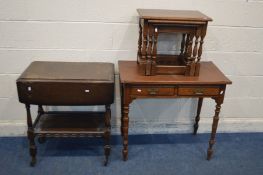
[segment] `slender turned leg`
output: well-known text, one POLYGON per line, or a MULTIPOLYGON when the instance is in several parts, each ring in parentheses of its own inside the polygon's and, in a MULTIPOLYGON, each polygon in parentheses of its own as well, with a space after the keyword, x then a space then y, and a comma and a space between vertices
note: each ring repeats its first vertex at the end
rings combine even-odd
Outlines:
POLYGON ((123 155, 123 159, 125 162, 128 158, 128 133, 129 117, 128 118, 129 110, 129 103, 128 105, 124 105, 123 118, 123 124, 122 128, 123 134, 123 152, 122 150, 123 155))
POLYGON ((123 136, 123 115, 124 117, 123 112, 123 106, 124 108, 123 102, 124 104, 123 95, 123 88, 121 83, 120 87, 121 91, 120 97, 121 95, 121 127, 120 128, 121 132, 121 136, 123 136))
POLYGON ((196 113, 194 128, 194 133, 192 134, 196 135, 197 133, 197 129, 198 131, 199 123, 198 125, 200 118, 200 114, 202 106, 203 101, 203 97, 200 97, 198 100, 197 115, 196 113))
POLYGON ((219 115, 221 107, 222 102, 223 104, 223 98, 225 97, 221 96, 216 98, 215 99, 216 105, 215 114, 213 118, 212 129, 212 130, 209 143, 209 147, 207 151, 207 160, 210 160, 212 156, 213 152, 213 149, 212 148, 215 143, 215 139, 218 123, 219 119, 219 115))
POLYGON ((44 112, 42 105, 38 105, 38 114, 43 114, 44 112))
POLYGON ((32 123, 32 119, 30 111, 30 105, 28 104, 26 104, 27 117, 27 121, 28 129, 27 134, 29 142, 29 147, 30 147, 29 149, 31 157, 31 161, 30 165, 33 166, 35 165, 36 161, 36 157, 37 149, 35 144, 34 139, 35 136, 33 127, 32 123))
POLYGON ((105 119, 105 131, 104 135, 105 139, 104 151, 105 157, 104 165, 107 166, 108 162, 108 158, 110 154, 111 149, 110 145, 111 125, 111 112, 110 105, 106 105, 105 108, 106 108, 105 119))
MULTIPOLYGON (((46 137, 44 136, 39 136, 38 138, 38 142, 41 144, 46 142, 46 137)), ((42 105, 38 105, 38 114, 39 116, 43 114, 44 112, 42 105)))

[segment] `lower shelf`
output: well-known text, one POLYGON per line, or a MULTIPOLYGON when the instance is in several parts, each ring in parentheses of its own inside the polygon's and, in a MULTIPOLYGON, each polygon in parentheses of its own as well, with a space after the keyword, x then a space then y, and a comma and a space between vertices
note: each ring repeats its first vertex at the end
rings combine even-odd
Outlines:
POLYGON ((43 114, 36 120, 36 121, 34 129, 34 133, 37 135, 41 136, 54 137, 60 137, 89 136, 103 136, 106 128, 105 129, 104 120, 105 112, 48 112, 43 114))

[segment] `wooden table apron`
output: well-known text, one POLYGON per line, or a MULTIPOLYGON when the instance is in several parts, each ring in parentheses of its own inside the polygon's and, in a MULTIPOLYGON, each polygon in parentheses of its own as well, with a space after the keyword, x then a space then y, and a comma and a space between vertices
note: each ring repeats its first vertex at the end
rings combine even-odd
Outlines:
POLYGON ((123 160, 128 160, 128 140, 129 118, 129 106, 133 100, 140 98, 198 98, 197 110, 193 132, 195 134, 197 133, 198 125, 200 118, 200 114, 203 101, 203 98, 211 98, 216 102, 215 108, 215 112, 213 118, 211 136, 210 135, 209 146, 207 152, 207 159, 210 160, 212 156, 213 152, 212 148, 215 143, 215 138, 219 119, 219 115, 221 107, 223 103, 227 84, 233 83, 228 79, 219 71, 214 64, 210 62, 203 65, 205 69, 197 81, 193 80, 183 81, 184 78, 178 78, 178 82, 176 81, 167 81, 166 83, 157 77, 152 76, 149 78, 145 77, 141 77, 137 72, 136 63, 132 62, 124 61, 119 61, 120 77, 121 99, 121 134, 123 138, 123 160), (209 70, 214 70, 213 75, 209 75, 205 72, 209 70), (213 76, 215 80, 211 80, 211 78, 205 79, 206 76, 213 76), (141 80, 145 79, 144 82, 141 80), (127 75, 130 74, 131 76, 127 75))

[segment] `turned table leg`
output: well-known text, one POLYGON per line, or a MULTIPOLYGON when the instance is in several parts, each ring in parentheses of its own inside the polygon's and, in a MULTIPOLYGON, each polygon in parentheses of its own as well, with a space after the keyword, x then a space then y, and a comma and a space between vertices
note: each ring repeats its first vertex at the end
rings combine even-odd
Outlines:
POLYGON ((123 118, 124 114, 123 113, 124 99, 122 98, 124 98, 123 93, 123 87, 121 83, 120 87, 121 95, 120 93, 121 107, 121 125, 120 129, 121 133, 121 136, 123 136, 123 118))
MULTIPOLYGON (((43 105, 38 105, 38 117, 37 115, 36 121, 38 121, 40 116, 43 114, 44 114, 44 110, 42 106, 43 105)), ((41 145, 42 144, 46 142, 46 137, 44 136, 38 136, 38 141, 41 145)))
POLYGON ((224 97, 222 94, 222 96, 214 98, 214 99, 216 103, 215 116, 214 114, 212 126, 212 130, 210 138, 209 145, 207 152, 207 160, 210 160, 212 156, 213 152, 213 148, 212 150, 214 143, 215 145, 215 140, 217 128, 218 127, 219 115, 221 107, 221 105, 223 102, 224 97))
POLYGON ((123 119, 122 117, 123 123, 122 129, 123 133, 123 149, 122 151, 123 155, 123 159, 125 162, 128 158, 128 133, 129 117, 128 118, 129 110, 129 105, 124 105, 123 114, 123 119))
POLYGON ((37 150, 34 139, 35 137, 32 121, 32 119, 30 109, 30 105, 28 104, 26 104, 27 118, 27 123, 28 127, 27 134, 29 142, 29 149, 31 157, 31 160, 30 165, 33 166, 34 166, 36 162, 36 158, 37 150))
POLYGON ((104 135, 105 143, 104 148, 105 160, 104 165, 106 166, 108 163, 108 158, 110 154, 111 149, 110 144, 110 140, 111 130, 110 132, 111 126, 111 112, 110 105, 106 105, 105 108, 106 108, 105 119, 105 131, 104 135))
POLYGON ((200 114, 202 106, 203 101, 203 97, 200 97, 198 100, 197 115, 196 113, 194 128, 194 133, 192 134, 196 135, 197 133, 197 129, 198 131, 199 123, 198 125, 200 118, 200 114))
POLYGON ((42 105, 38 105, 38 114, 43 114, 44 112, 43 106, 42 105))

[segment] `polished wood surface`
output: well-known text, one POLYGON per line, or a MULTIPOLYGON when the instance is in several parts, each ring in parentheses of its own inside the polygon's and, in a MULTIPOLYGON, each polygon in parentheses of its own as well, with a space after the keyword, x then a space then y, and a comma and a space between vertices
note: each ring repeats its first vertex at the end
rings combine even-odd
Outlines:
POLYGON ((21 75, 18 80, 25 81, 39 81, 44 82, 48 81, 48 82, 52 81, 57 82, 87 82, 94 83, 98 82, 109 83, 114 83, 114 66, 112 63, 90 62, 69 62, 37 61, 33 61, 28 67, 21 75))
POLYGON ((202 54, 204 39, 206 35, 208 22, 213 20, 211 18, 205 15, 198 11, 189 11, 171 10, 149 9, 138 9, 139 19, 139 36, 138 43, 137 62, 141 70, 142 75, 150 76, 162 74, 173 74, 189 76, 198 76, 200 68, 200 62, 202 54), (181 45, 180 52, 181 53, 177 53, 169 55, 163 55, 157 52, 158 44, 159 44, 158 39, 159 35, 163 33, 171 33, 176 34, 180 37, 175 41, 177 45, 181 45))
POLYGON ((162 19, 177 20, 181 20, 198 21, 211 21, 213 20, 209 17, 198 11, 184 10, 172 10, 154 9, 137 9, 137 11, 139 15, 141 18, 150 19, 162 19))
POLYGON ((36 156, 37 150, 35 142, 35 137, 38 137, 38 142, 43 143, 47 137, 81 137, 83 136, 104 137, 104 150, 105 158, 104 165, 107 165, 111 147, 110 146, 111 124, 111 113, 110 106, 114 100, 114 65, 110 63, 91 63, 69 62, 33 62, 17 80, 17 87, 19 99, 20 102, 25 104, 27 113, 27 123, 28 129, 27 133, 29 141, 31 160, 31 166, 34 166, 36 162, 36 156), (71 112, 67 111, 51 112, 44 111, 42 105, 71 106, 80 105, 84 106, 93 105, 105 105, 105 112, 71 112), (30 109, 31 104, 38 105, 38 115, 33 122, 30 109))
POLYGON ((232 82, 215 66, 213 62, 203 62, 200 64, 201 70, 200 68, 200 73, 198 77, 193 76, 173 75, 162 75, 148 76, 144 76, 140 74, 140 70, 136 62, 137 61, 119 61, 119 65, 120 79, 121 83, 130 83, 151 84, 194 84, 208 84, 214 85, 227 84, 231 84, 232 82))
POLYGON ((17 80, 17 84, 19 99, 21 103, 48 105, 104 105, 113 103, 114 95, 114 72, 114 65, 111 63, 92 63, 70 62, 52 62, 38 61, 36 62, 32 62, 17 80))
POLYGON ((201 110, 203 102, 203 98, 211 98, 215 100, 216 104, 215 114, 213 118, 212 128, 207 155, 207 159, 210 160, 213 153, 213 146, 215 142, 215 138, 216 134, 221 106, 224 100, 226 85, 233 83, 211 62, 202 62, 200 65, 200 73, 198 77, 194 76, 174 75, 165 75, 145 76, 140 73, 140 69, 138 65, 135 61, 119 61, 120 84, 121 94, 121 134, 123 138, 123 160, 128 160, 128 141, 129 119, 129 112, 132 101, 139 98, 198 98, 197 113, 196 111, 195 121, 193 125, 193 134, 195 135, 197 132, 199 124, 201 110))
POLYGON ((51 81, 35 81, 29 82, 28 80, 24 81, 20 79, 17 82, 18 91, 19 97, 19 101, 22 103, 38 104, 47 105, 63 105, 67 106, 86 105, 100 105, 109 104, 113 103, 114 95, 114 83, 107 83, 99 82, 94 83, 80 82, 63 82, 57 81, 59 82, 51 81))

